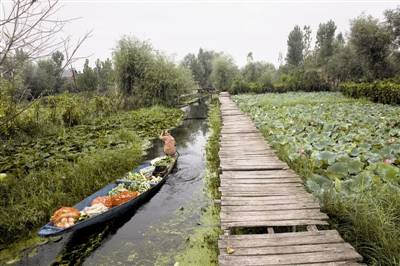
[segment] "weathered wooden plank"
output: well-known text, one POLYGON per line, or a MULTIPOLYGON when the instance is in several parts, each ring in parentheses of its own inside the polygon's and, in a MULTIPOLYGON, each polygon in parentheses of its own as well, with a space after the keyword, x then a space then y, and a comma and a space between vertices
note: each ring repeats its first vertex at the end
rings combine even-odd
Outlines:
POLYGON ((282 226, 290 226, 311 225, 326 225, 330 224, 326 221, 321 219, 298 219, 296 220, 268 220, 264 221, 256 220, 245 221, 221 222, 221 227, 224 228, 250 227, 255 227, 282 226))
MULTIPOLYGON (((301 241, 307 241, 303 244, 311 243, 309 244, 324 243, 333 243, 344 242, 344 241, 336 230, 324 230, 322 231, 313 231, 293 232, 289 232, 281 233, 273 235, 265 234, 256 234, 248 235, 250 234, 240 235, 233 235, 228 238, 231 240, 237 240, 236 244, 237 243, 242 243, 238 240, 259 239, 265 241, 262 243, 266 243, 270 245, 274 245, 278 242, 279 243, 288 245, 295 244, 301 244, 301 241), (315 240, 314 237, 320 237, 320 239, 331 239, 327 242, 312 242, 315 240), (337 240, 333 242, 331 240, 337 240)), ((246 245, 236 245, 239 247, 246 247, 246 245)), ((222 236, 220 236, 220 240, 224 240, 222 236)))
POLYGON ((300 191, 294 190, 269 190, 265 191, 261 190, 246 191, 234 190, 219 189, 219 190, 222 194, 222 196, 227 197, 249 197, 256 198, 266 196, 284 196, 293 195, 299 197, 306 197, 307 193, 303 191, 299 190, 300 191))
MULTIPOLYGON (((273 235, 269 234, 240 235, 233 235, 229 236, 229 245, 238 248, 266 247, 277 246, 287 246, 296 245, 317 244, 344 243, 344 241, 340 236, 336 230, 323 230, 325 231, 308 232, 310 231, 300 232, 293 232, 274 234, 273 235)), ((218 244, 223 248, 228 245, 227 238, 221 235, 218 244)))
POLYGON ((304 204, 313 203, 317 203, 317 202, 314 198, 309 199, 305 198, 297 199, 292 199, 272 200, 259 200, 255 197, 251 197, 250 201, 247 196, 246 199, 230 200, 226 200, 222 199, 221 201, 221 205, 224 206, 249 206, 276 205, 291 204, 300 203, 304 204))
POLYGON ((246 204, 261 205, 263 204, 268 205, 280 204, 293 203, 300 203, 317 202, 317 200, 313 197, 307 193, 300 196, 298 195, 273 196, 221 196, 221 201, 223 205, 224 205, 241 201, 245 202, 246 204))
POLYGON ((335 261, 352 260, 359 259, 360 256, 353 250, 348 249, 338 252, 333 250, 329 250, 320 252, 308 252, 297 254, 264 255, 260 256, 240 256, 220 255, 219 258, 220 265, 229 265, 233 266, 240 265, 240 266, 247 265, 296 265, 310 263, 337 262, 335 261))
POLYGON ((271 221, 296 220, 319 219, 323 220, 324 219, 328 219, 327 215, 319 211, 311 210, 285 210, 281 211, 259 211, 237 212, 231 212, 227 213, 223 212, 220 213, 221 223, 229 222, 242 221, 244 222, 251 221, 271 221))
POLYGON ((230 178, 220 178, 222 187, 223 186, 227 186, 239 184, 251 184, 255 185, 259 184, 259 185, 263 184, 278 185, 284 185, 288 183, 291 183, 298 184, 302 185, 302 180, 299 178, 259 178, 255 179, 247 178, 234 178, 236 179, 230 178))
MULTIPOLYGON (((289 184, 284 184, 284 185, 277 183, 279 184, 269 184, 271 183, 263 184, 242 184, 226 182, 221 187, 221 188, 226 189, 239 189, 241 190, 248 189, 248 191, 256 190, 256 191, 264 189, 269 190, 267 189, 274 190, 292 190, 294 189, 305 192, 304 190, 304 186, 301 184, 297 183, 289 184)), ((244 179, 248 181, 250 180, 248 179, 244 179)))
POLYGON ((295 177, 299 177, 295 172, 289 169, 288 170, 284 170, 266 171, 256 171, 242 172, 228 171, 224 171, 221 176, 221 178, 233 178, 231 179, 237 178, 241 178, 239 179, 246 178, 263 178, 261 179, 270 178, 278 178, 295 177))
POLYGON ((280 246, 259 247, 241 248, 237 248, 233 254, 228 254, 225 248, 220 248, 220 255, 245 256, 270 255, 287 254, 291 254, 311 252, 317 252, 332 251, 343 252, 348 249, 352 249, 351 245, 347 243, 332 243, 328 244, 324 243, 320 244, 304 244, 300 245, 280 246))
POLYGON ((320 207, 318 203, 294 203, 290 204, 286 204, 266 205, 245 205, 233 206, 225 205, 221 206, 221 212, 226 212, 239 211, 243 212, 250 211, 262 211, 283 210, 292 210, 309 209, 313 209, 320 210, 320 207))

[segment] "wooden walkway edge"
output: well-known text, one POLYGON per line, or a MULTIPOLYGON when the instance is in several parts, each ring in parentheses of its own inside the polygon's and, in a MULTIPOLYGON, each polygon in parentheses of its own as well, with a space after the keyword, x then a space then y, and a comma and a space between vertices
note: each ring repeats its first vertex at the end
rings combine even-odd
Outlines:
POLYGON ((320 207, 316 199, 305 190, 301 178, 289 168, 286 163, 280 161, 249 117, 241 112, 227 93, 220 93, 222 120, 223 124, 220 139, 220 166, 222 171, 220 188, 221 194, 221 227, 225 233, 220 238, 218 243, 220 255, 219 260, 220 265, 343 265, 358 265, 362 258, 351 245, 345 242, 336 230, 318 230, 317 225, 327 225, 328 216, 320 211, 320 207), (256 227, 266 228, 265 234, 254 234, 236 235, 232 234, 233 229, 256 227), (290 232, 274 233, 278 228, 292 228, 290 232), (306 228, 305 231, 295 232, 296 228, 306 228))

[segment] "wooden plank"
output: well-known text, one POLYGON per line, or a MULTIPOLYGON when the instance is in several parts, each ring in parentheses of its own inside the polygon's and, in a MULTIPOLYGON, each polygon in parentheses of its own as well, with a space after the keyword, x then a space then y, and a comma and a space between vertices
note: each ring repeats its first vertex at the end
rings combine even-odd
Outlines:
POLYGON ((247 211, 262 211, 283 210, 290 210, 311 209, 315 209, 320 210, 320 207, 318 203, 293 203, 291 204, 287 204, 265 205, 245 205, 233 206, 227 205, 221 206, 221 212, 240 211, 244 212, 247 211))
POLYGON ((314 198, 308 199, 298 199, 300 200, 292 199, 284 199, 277 201, 278 200, 273 201, 263 200, 259 200, 254 197, 254 200, 242 199, 244 200, 238 199, 240 200, 222 200, 221 202, 221 206, 257 206, 270 205, 268 206, 275 205, 293 204, 300 203, 304 204, 313 203, 317 203, 317 202, 314 198))
POLYGON ((278 178, 295 177, 299 177, 295 172, 289 169, 288 170, 284 170, 266 171, 253 171, 245 172, 225 171, 221 176, 221 178, 232 178, 232 179, 236 178, 240 179, 249 178, 255 178, 253 179, 260 178, 264 179, 267 178, 278 178))
POLYGON ((229 222, 246 222, 259 221, 257 222, 264 221, 273 221, 296 220, 314 220, 322 219, 320 220, 328 219, 327 215, 319 211, 311 210, 285 210, 283 211, 263 211, 235 212, 226 213, 220 212, 220 218, 222 223, 229 222))
MULTIPOLYGON (((264 189, 268 190, 292 190, 294 189, 305 192, 304 187, 303 185, 298 183, 288 184, 283 185, 281 184, 269 184, 271 183, 265 184, 255 184, 257 185, 251 184, 245 184, 229 183, 225 183, 221 188, 226 190, 229 189, 238 189, 241 191, 245 190, 252 191, 256 191, 264 189)), ((251 181, 251 179, 246 179, 247 181, 251 181)))
MULTIPOLYGON (((233 256, 248 256, 267 255, 290 254, 302 253, 311 252, 318 252, 331 251, 344 252, 349 249, 349 250, 353 249, 351 245, 347 243, 332 243, 328 244, 324 243, 322 244, 307 244, 301 245, 279 246, 260 247, 242 248, 237 248, 233 254, 230 254, 233 256)), ((220 255, 230 255, 226 251, 226 249, 220 248, 220 255)), ((233 245, 232 248, 236 248, 233 245)))
POLYGON ((282 226, 290 226, 311 225, 326 225, 330 224, 327 221, 319 219, 298 219, 294 220, 273 220, 259 221, 261 220, 256 221, 250 220, 252 221, 239 221, 225 222, 221 222, 221 227, 224 228, 228 228, 249 227, 255 227, 282 226))
MULTIPOLYGON (((265 245, 274 245, 277 243, 281 243, 281 245, 301 244, 305 244, 309 243, 311 244, 324 243, 335 243, 344 242, 344 241, 336 230, 325 230, 321 231, 317 231, 313 232, 308 231, 298 232, 289 232, 281 233, 273 235, 265 234, 256 234, 248 235, 250 234, 240 235, 232 235, 229 239, 233 241, 237 240, 236 244, 241 243, 240 240, 248 240, 251 242, 256 239, 261 239, 265 245), (319 239, 316 243, 314 237, 321 239, 328 239, 328 242, 320 242, 319 239), (306 242, 300 242, 304 240, 306 242)), ((249 245, 237 245, 237 247, 246 247, 249 245)), ((224 240, 221 236, 219 240, 224 240)))
POLYGON ((339 252, 337 251, 331 250, 319 252, 308 252, 297 254, 264 255, 260 256, 238 256, 220 255, 219 258, 220 265, 229 265, 233 266, 240 265, 238 266, 249 265, 295 265, 311 263, 318 263, 333 262, 347 260, 353 260, 360 259, 360 256, 353 250, 346 249, 339 252))
POLYGON ((262 184, 278 185, 283 185, 288 183, 301 184, 302 186, 302 180, 299 178, 259 178, 255 179, 247 178, 234 178, 236 179, 230 178, 220 178, 221 184, 223 186, 227 186, 239 184, 251 184, 255 185, 257 184, 261 185, 262 184))

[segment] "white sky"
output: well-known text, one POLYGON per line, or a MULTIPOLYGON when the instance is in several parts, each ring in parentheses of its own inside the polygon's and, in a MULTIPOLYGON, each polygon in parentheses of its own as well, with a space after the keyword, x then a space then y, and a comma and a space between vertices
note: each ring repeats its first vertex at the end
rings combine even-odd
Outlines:
POLYGON ((400 5, 400 1, 272 1, 265 0, 261 1, 202 1, 198 0, 186 1, 141 1, 127 0, 123 1, 115 0, 62 0, 62 7, 58 13, 60 18, 82 17, 81 19, 73 22, 65 28, 65 33, 77 36, 83 35, 87 31, 93 29, 93 35, 80 49, 80 55, 93 55, 89 58, 92 64, 96 58, 104 59, 111 56, 112 50, 119 38, 124 35, 134 35, 143 40, 149 40, 155 48, 162 51, 178 60, 189 52, 196 53, 200 47, 225 52, 233 56, 237 64, 241 66, 245 64, 247 52, 252 51, 254 59, 268 61, 277 65, 279 52, 285 56, 287 36, 295 24, 311 26, 313 31, 313 41, 319 23, 332 19, 337 23, 338 31, 347 32, 349 29, 349 21, 364 12, 380 19, 384 10, 400 5))

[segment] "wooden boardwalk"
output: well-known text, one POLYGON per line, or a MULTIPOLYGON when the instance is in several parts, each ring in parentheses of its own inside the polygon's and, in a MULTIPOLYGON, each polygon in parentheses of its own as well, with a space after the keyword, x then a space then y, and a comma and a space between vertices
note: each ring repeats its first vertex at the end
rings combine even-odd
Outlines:
POLYGON ((285 162, 280 161, 248 116, 242 113, 231 99, 227 93, 221 93, 220 97, 222 118, 223 123, 220 140, 221 182, 221 211, 220 215, 221 227, 224 232, 219 241, 219 265, 226 265, 358 265, 362 258, 350 244, 344 242, 336 230, 318 230, 317 225, 327 225, 328 216, 320 211, 320 206, 314 197, 305 190, 301 178, 287 166, 285 162), (256 234, 234 235, 235 228, 265 228, 265 234, 256 234))

